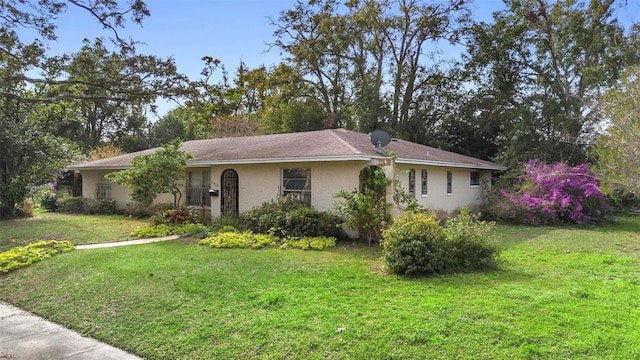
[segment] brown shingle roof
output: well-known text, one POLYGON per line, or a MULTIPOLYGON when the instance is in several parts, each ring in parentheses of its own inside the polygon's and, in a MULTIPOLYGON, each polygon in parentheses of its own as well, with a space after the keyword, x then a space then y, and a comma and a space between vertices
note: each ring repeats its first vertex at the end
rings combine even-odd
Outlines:
MULTIPOLYGON (((188 165, 193 166, 218 164, 311 161, 334 161, 360 159, 365 160, 382 157, 371 143, 368 135, 343 129, 330 129, 317 131, 257 136, 186 141, 182 145, 181 150, 190 152, 193 156, 188 165)), ((402 140, 395 139, 383 150, 396 153, 398 163, 437 165, 484 169, 502 170, 506 168, 494 163, 402 140)), ((100 160, 92 161, 70 167, 75 170, 92 169, 114 169, 128 167, 133 157, 154 152, 157 148, 100 160)))

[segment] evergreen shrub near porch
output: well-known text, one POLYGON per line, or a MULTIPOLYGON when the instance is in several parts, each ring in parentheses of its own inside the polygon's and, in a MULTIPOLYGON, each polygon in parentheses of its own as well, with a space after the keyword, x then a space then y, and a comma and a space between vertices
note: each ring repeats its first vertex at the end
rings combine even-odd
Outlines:
POLYGON ((407 211, 397 217, 389 228, 383 231, 382 242, 385 263, 392 272, 405 275, 445 273, 481 270, 496 267, 498 250, 488 237, 496 224, 478 220, 476 215, 471 214, 469 208, 463 208, 458 216, 448 219, 443 227, 440 223, 435 214, 407 211))
POLYGON ((314 237, 321 236, 332 237, 338 239, 342 239, 346 237, 341 226, 343 220, 338 216, 329 212, 320 211, 301 202, 286 197, 282 197, 276 201, 266 202, 259 206, 245 212, 241 216, 245 228, 254 232, 263 234, 274 233, 279 237, 314 237))

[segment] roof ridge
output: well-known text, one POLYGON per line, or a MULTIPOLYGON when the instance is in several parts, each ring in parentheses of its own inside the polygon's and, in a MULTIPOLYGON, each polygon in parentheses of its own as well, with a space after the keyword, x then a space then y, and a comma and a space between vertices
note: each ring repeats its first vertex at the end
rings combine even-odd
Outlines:
POLYGON ((344 129, 327 129, 332 135, 333 136, 355 154, 362 154, 362 152, 361 152, 340 136, 339 135, 336 130, 343 130, 340 132, 351 132, 351 131, 344 129))

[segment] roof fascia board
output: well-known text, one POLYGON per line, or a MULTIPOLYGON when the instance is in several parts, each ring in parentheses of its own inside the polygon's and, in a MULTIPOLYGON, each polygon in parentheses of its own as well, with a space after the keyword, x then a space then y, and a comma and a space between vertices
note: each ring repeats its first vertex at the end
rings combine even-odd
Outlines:
POLYGON ((439 161, 420 160, 416 159, 401 158, 397 158, 395 163, 402 164, 416 165, 439 166, 443 167, 464 168, 475 169, 492 170, 496 170, 503 171, 508 168, 500 165, 494 165, 496 166, 485 164, 473 164, 459 163, 439 161))
POLYGON ((327 156, 284 158, 249 159, 219 160, 193 161, 188 162, 188 167, 208 165, 229 165, 252 164, 261 164, 284 163, 316 162, 349 161, 369 161, 375 157, 367 155, 353 155, 351 156, 327 156))

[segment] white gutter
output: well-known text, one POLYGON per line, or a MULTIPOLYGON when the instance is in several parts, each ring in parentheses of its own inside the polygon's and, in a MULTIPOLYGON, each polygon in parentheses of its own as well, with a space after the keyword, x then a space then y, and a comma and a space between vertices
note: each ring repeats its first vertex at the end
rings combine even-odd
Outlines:
MULTIPOLYGON (((220 160, 187 161, 187 168, 220 165, 264 164, 282 163, 322 162, 345 161, 364 161, 369 162, 375 159, 391 158, 390 157, 371 155, 349 155, 347 156, 326 156, 275 158, 264 158, 220 160)), ((506 170, 506 167, 498 165, 494 166, 485 164, 455 163, 440 161, 423 160, 404 158, 395 158, 395 164, 404 164, 449 167, 488 170, 506 170)), ((86 170, 118 170, 130 168, 130 164, 123 166, 112 165, 98 166, 85 166, 81 165, 69 166, 66 169, 79 171, 86 170)))
POLYGON ((466 168, 472 169, 493 170, 497 170, 502 171, 507 170, 507 167, 499 165, 478 164, 446 162, 442 161, 422 160, 402 158, 397 158, 395 163, 402 164, 420 165, 437 166, 443 167, 466 168))
MULTIPOLYGON (((246 159, 222 160, 187 161, 187 167, 198 167, 218 165, 230 165, 253 164, 291 163, 308 162, 348 161, 364 161, 368 162, 377 157, 366 155, 349 155, 349 156, 299 157, 280 158, 246 159)), ((131 168, 130 164, 123 166, 116 166, 112 165, 102 166, 85 166, 79 165, 66 167, 70 170, 82 171, 83 170, 117 170, 131 168)))

